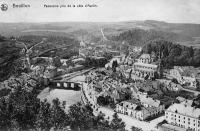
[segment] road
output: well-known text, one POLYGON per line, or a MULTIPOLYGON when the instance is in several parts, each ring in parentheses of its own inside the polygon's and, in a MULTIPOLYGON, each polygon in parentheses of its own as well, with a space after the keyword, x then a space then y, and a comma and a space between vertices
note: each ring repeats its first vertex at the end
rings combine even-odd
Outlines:
POLYGON ((182 87, 181 90, 187 91, 195 94, 195 96, 199 95, 200 93, 199 91, 192 90, 188 89, 182 87))
MULTIPOLYGON (((164 120, 164 116, 162 116, 153 120, 149 122, 141 121, 132 117, 118 113, 119 117, 124 121, 126 125, 126 129, 130 131, 133 126, 139 128, 140 128, 144 131, 158 131, 158 129, 156 127, 158 123, 164 120)), ((115 112, 114 111, 114 110, 108 108, 102 107, 97 105, 89 95, 87 88, 87 84, 83 84, 82 91, 83 94, 84 92, 84 95, 88 101, 94 105, 96 104, 96 106, 94 107, 98 107, 97 108, 93 108, 94 112, 94 114, 96 114, 100 113, 100 111, 105 114, 105 118, 109 120, 112 120, 112 117, 115 112), (97 113, 96 109, 98 108, 98 111, 97 113)))

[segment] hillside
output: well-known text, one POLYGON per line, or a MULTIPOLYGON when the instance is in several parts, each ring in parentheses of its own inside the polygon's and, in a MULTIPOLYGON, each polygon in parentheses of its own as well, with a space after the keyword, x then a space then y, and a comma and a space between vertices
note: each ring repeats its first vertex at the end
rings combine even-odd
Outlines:
POLYGON ((160 58, 161 58, 162 62, 162 66, 166 68, 170 68, 174 66, 194 66, 199 67, 200 65, 200 49, 195 48, 191 47, 183 46, 184 45, 175 44, 171 42, 163 40, 155 40, 151 41, 143 47, 143 52, 145 53, 149 53, 149 54, 153 53, 155 54, 157 59, 160 58))
POLYGON ((120 34, 129 30, 138 29, 149 30, 153 30, 157 31, 166 32, 169 37, 172 37, 172 41, 181 42, 186 42, 190 44, 188 41, 193 41, 198 40, 197 44, 198 44, 200 35, 200 24, 192 24, 172 23, 168 23, 160 21, 146 20, 148 21, 136 21, 114 22, 104 22, 106 23, 100 22, 64 22, 42 23, 0 23, 0 34, 4 35, 5 36, 12 36, 33 35, 37 35, 50 36, 54 35, 59 36, 65 36, 75 38, 79 40, 95 41, 102 37, 100 30, 102 27, 104 31, 104 34, 108 37, 112 36, 116 36, 120 34), (171 35, 169 34, 172 33, 171 35))
POLYGON ((172 33, 167 32, 152 30, 153 29, 149 30, 135 29, 131 30, 130 30, 122 33, 117 36, 115 36, 111 37, 112 40, 117 41, 126 41, 131 45, 139 45, 141 46, 145 44, 150 41, 158 39, 163 39, 169 41, 175 42, 180 41, 192 41, 192 38, 187 36, 183 36, 175 33, 170 32, 172 33))
MULTIPOLYGON (((77 47, 79 46, 79 42, 76 40, 71 38, 58 36, 37 36, 32 35, 28 36, 22 36, 17 38, 17 41, 24 42, 27 46, 29 48, 37 43, 41 42, 44 37, 47 40, 43 43, 38 45, 32 49, 32 53, 30 55, 31 58, 38 56, 59 56, 62 58, 68 58, 74 55, 77 55, 78 53, 77 47)), ((0 36, 0 81, 4 80, 11 76, 12 75, 19 75, 23 68, 23 62, 22 60, 25 56, 25 54, 21 52, 24 47, 23 44, 16 43, 16 41, 11 39, 0 36)))
POLYGON ((20 71, 19 67, 20 65, 20 61, 16 61, 20 58, 20 48, 18 47, 12 42, 8 40, 7 40, 3 42, 0 42, 0 81, 4 80, 11 76, 12 75, 14 75, 18 73, 18 71, 20 71), (18 68, 14 68, 17 66, 18 66, 18 68))

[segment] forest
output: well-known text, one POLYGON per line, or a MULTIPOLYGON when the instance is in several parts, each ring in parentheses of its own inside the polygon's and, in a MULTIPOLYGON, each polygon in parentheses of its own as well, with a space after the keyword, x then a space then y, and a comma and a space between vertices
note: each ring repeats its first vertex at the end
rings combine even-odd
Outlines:
POLYGON ((133 30, 126 31, 115 36, 111 36, 110 40, 111 38, 114 41, 125 41, 129 43, 131 45, 143 46, 144 45, 150 41, 158 39, 163 39, 169 41, 177 42, 178 41, 191 41, 192 39, 191 37, 180 35, 175 33, 169 32, 160 31, 151 29, 152 30, 135 29, 131 29, 133 30))
POLYGON ((165 68, 170 68, 174 66, 192 66, 199 67, 200 65, 200 49, 198 48, 189 47, 177 44, 164 40, 155 40, 151 41, 143 47, 143 53, 147 53, 151 54, 154 53, 156 57, 156 59, 161 58, 162 64, 165 68))
POLYGON ((2 36, 0 36, 0 81, 2 81, 8 78, 13 75, 18 75, 23 71, 22 68, 22 60, 25 56, 26 55, 22 53, 22 49, 25 47, 21 44, 17 44, 17 42, 16 41, 24 42, 28 48, 37 43, 41 42, 44 37, 47 40, 43 43, 38 45, 39 46, 34 47, 30 55, 31 58, 36 57, 40 54, 42 54, 39 56, 47 56, 45 57, 54 56, 58 56, 62 58, 69 58, 74 55, 78 55, 78 51, 79 43, 74 39, 66 37, 50 36, 46 37, 40 36, 24 36, 13 38, 15 37, 6 38, 2 36), (16 40, 12 40, 15 39, 17 39, 16 40), (53 53, 51 52, 54 51, 53 53))
POLYGON ((75 104, 70 106, 67 112, 65 110, 65 102, 60 102, 59 99, 54 99, 51 104, 46 101, 48 100, 41 101, 37 98, 38 92, 39 94, 40 85, 36 85, 31 91, 28 91, 22 87, 18 86, 11 91, 8 95, 4 96, 0 96, 0 130, 19 131, 38 131, 36 130, 43 131, 47 131, 51 130, 58 131, 71 129, 73 131, 117 131, 115 130, 121 131, 125 131, 125 123, 119 117, 117 113, 113 114, 113 119, 105 119, 104 114, 100 112, 99 115, 95 116, 93 114, 93 109, 88 105, 84 105, 80 103, 75 104))

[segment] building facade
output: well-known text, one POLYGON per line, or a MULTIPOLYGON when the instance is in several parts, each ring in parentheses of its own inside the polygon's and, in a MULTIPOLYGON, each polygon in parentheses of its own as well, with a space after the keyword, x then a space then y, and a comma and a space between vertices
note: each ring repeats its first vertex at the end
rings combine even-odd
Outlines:
POLYGON ((200 131, 200 109, 189 106, 191 105, 181 103, 177 104, 178 103, 171 105, 165 112, 165 118, 169 124, 183 128, 192 130, 193 131, 200 131))
POLYGON ((135 60, 137 61, 133 64, 134 74, 138 76, 139 77, 144 78, 148 77, 150 79, 155 77, 155 74, 158 70, 158 65, 154 64, 151 63, 154 62, 154 58, 152 58, 150 54, 143 54, 139 57, 140 58, 135 60))
POLYGON ((142 100, 137 101, 139 100, 132 99, 134 100, 124 101, 120 102, 122 103, 117 104, 115 110, 116 112, 124 114, 135 118, 139 120, 143 120, 142 121, 152 117, 155 117, 161 113, 164 112, 164 105, 162 105, 158 100, 154 101, 156 100, 151 101, 150 99, 149 103, 147 99, 147 101, 142 99, 142 100))
POLYGON ((134 71, 137 76, 142 77, 146 77, 148 75, 149 78, 154 78, 155 76, 156 71, 157 73, 158 66, 153 64, 149 64, 137 62, 138 63, 134 63, 134 71))
POLYGON ((188 72, 182 68, 178 66, 175 66, 173 70, 172 68, 170 71, 170 77, 171 77, 177 80, 179 84, 183 85, 187 85, 188 87, 197 88, 197 81, 195 77, 195 76, 192 75, 192 73, 187 73, 189 74, 185 73, 188 72))

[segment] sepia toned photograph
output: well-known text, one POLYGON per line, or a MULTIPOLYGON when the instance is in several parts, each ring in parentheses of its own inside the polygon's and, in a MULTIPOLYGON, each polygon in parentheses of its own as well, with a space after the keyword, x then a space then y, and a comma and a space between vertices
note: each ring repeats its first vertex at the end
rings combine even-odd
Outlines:
POLYGON ((0 0, 0 131, 200 131, 200 0, 0 0))

